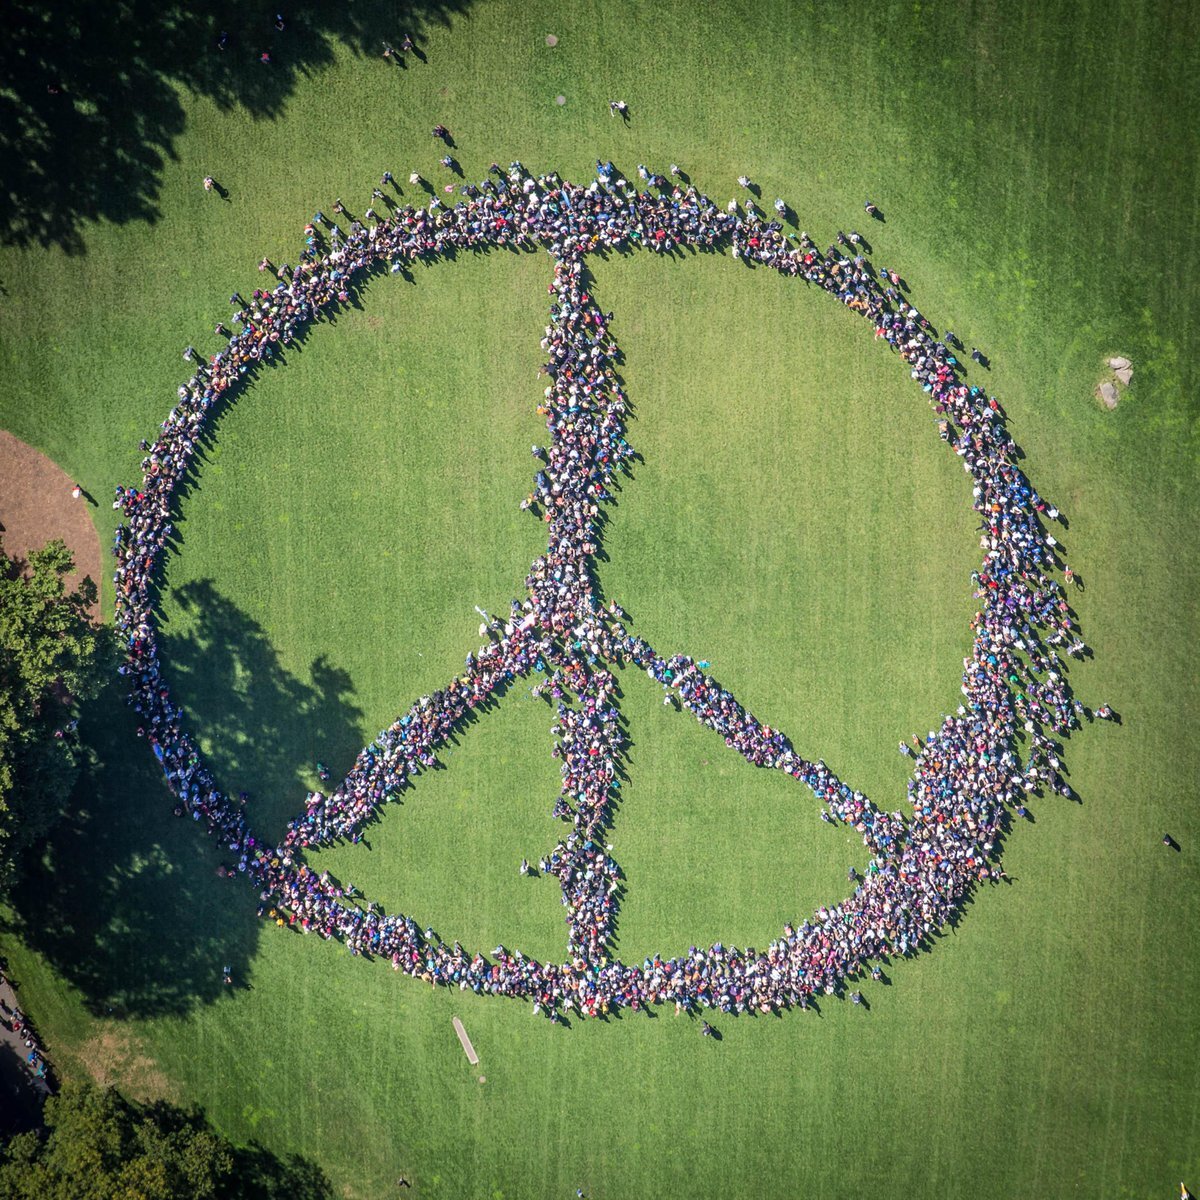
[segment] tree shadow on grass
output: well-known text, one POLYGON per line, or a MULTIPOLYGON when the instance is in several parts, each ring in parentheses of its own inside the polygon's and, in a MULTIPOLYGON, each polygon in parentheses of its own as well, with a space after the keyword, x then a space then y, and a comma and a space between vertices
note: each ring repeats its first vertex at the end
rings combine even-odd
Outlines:
POLYGON ((352 701, 354 690, 348 673, 321 656, 310 664, 310 683, 287 672, 266 630, 220 593, 211 578, 188 582, 171 593, 171 600, 187 620, 164 625, 160 638, 161 659, 174 696, 188 711, 186 726, 198 736, 220 787, 233 796, 246 789, 250 820, 258 835, 272 839, 282 836, 286 821, 303 811, 306 784, 313 779, 317 760, 328 764, 335 778, 342 779, 363 744, 362 712, 352 701))
POLYGON ((58 246, 70 253, 84 253, 83 225, 91 220, 156 222, 162 173, 186 124, 182 90, 211 99, 222 111, 240 108, 256 119, 277 117, 301 81, 332 62, 337 44, 380 59, 380 71, 389 66, 382 56, 384 43, 411 34, 418 48, 424 28, 467 12, 471 0, 367 0, 349 5, 302 0, 286 6, 284 30, 276 28, 276 0, 220 0, 204 5, 168 0, 118 0, 98 4, 83 0, 14 0, 6 6, 0 53, 0 244, 58 246))
MULTIPOLYGON (((83 715, 81 726, 89 753, 67 813, 15 888, 7 929, 48 960, 60 976, 79 989, 89 1010, 98 1015, 126 1017, 181 1015, 228 992, 222 969, 229 966, 234 988, 249 986, 260 925, 255 913, 255 897, 227 848, 205 836, 203 823, 172 815, 175 802, 125 700, 124 686, 115 683, 83 715), (221 878, 218 869, 231 869, 234 878, 221 878)), ((303 789, 294 791, 298 764, 312 740, 329 747, 330 756, 357 750, 359 712, 348 703, 348 676, 318 660, 311 685, 287 674, 265 632, 205 580, 181 589, 183 607, 196 617, 190 628, 162 638, 163 658, 182 695, 199 707, 194 727, 218 743, 212 759, 223 790, 237 790, 223 772, 227 764, 244 767, 248 778, 292 782, 292 788, 278 789, 280 814, 303 808, 303 789)))
POLYGON ((330 1181, 318 1164, 297 1154, 278 1157, 257 1143, 252 1143, 247 1147, 239 1147, 235 1152, 235 1166, 233 1174, 239 1188, 230 1200, 333 1200, 336 1194, 330 1181))
POLYGON ((58 974, 79 990, 88 1009, 96 1015, 139 1017, 185 1013, 196 1004, 216 1001, 222 990, 221 967, 231 965, 237 978, 245 980, 258 935, 252 892, 241 883, 216 876, 219 854, 191 821, 176 820, 161 772, 125 709, 123 688, 115 683, 83 715, 80 731, 88 734, 89 757, 73 794, 68 814, 51 834, 40 857, 32 856, 12 896, 12 913, 6 927, 49 962, 58 974))

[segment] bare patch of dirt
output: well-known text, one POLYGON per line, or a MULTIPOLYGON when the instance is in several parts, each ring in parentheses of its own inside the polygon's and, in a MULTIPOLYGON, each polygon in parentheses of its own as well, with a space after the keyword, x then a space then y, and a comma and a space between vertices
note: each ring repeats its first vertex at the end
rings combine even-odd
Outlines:
POLYGON ((146 1054, 140 1044, 127 1029, 110 1024, 78 1050, 78 1056, 82 1064, 98 1085, 116 1087, 125 1094, 144 1101, 177 1100, 175 1087, 153 1058, 146 1054))
MULTIPOLYGON (((99 503, 85 493, 77 499, 71 494, 75 482, 52 461, 35 449, 5 431, 0 431, 0 532, 6 553, 11 557, 22 559, 54 538, 62 538, 75 557, 76 572, 67 579, 69 588, 85 576, 90 576, 99 590, 103 588, 100 541, 88 510, 99 503)), ((92 614, 99 619, 98 603, 92 614)))

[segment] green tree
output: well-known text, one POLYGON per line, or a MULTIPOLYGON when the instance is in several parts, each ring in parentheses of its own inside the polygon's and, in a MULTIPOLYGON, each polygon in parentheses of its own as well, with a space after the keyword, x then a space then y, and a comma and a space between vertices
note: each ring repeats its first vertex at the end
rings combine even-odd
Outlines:
POLYGON ((220 1187, 233 1171, 233 1150, 193 1115, 165 1105, 142 1107, 128 1101, 113 1089, 103 1090, 88 1084, 68 1085, 58 1097, 47 1100, 45 1111, 46 1133, 21 1134, 11 1140, 0 1168, 0 1196, 7 1200, 202 1200, 226 1194, 220 1187))
POLYGON ((29 555, 27 568, 7 556, 0 541, 0 892, 8 888, 22 853, 46 832, 61 813, 79 770, 80 744, 76 731, 79 703, 97 695, 115 661, 116 651, 112 629, 91 621, 90 610, 97 596, 95 583, 86 576, 74 591, 67 591, 65 577, 74 569, 73 557, 62 541, 56 540, 29 555))
POLYGON ((260 1147, 236 1148, 210 1128, 201 1112, 184 1110, 164 1102, 143 1105, 127 1099, 112 1089, 101 1089, 89 1083, 67 1083, 59 1096, 46 1101, 43 1131, 16 1135, 0 1154, 0 1200, 217 1200, 332 1200, 332 1191, 323 1172, 299 1157, 281 1161, 260 1147))

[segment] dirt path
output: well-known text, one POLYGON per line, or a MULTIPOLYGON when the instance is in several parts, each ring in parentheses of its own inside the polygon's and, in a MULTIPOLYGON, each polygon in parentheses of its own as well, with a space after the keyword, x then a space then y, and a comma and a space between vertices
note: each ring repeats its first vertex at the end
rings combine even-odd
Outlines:
MULTIPOLYGON (((0 529, 5 551, 12 557, 23 557, 55 537, 61 538, 75 555, 76 574, 67 580, 70 587, 78 577, 90 576, 102 591, 106 586, 102 579, 100 542, 88 510, 94 502, 84 497, 77 500, 72 495, 73 480, 54 463, 32 447, 4 431, 0 431, 0 529)), ((99 618, 99 605, 92 612, 99 618)))

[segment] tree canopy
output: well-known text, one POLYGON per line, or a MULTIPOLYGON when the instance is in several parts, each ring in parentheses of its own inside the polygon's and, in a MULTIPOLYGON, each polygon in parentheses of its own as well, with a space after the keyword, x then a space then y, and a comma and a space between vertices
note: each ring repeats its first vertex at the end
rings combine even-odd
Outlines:
POLYGON ((80 742, 77 734, 78 704, 99 694, 114 662, 117 648, 111 628, 93 622, 89 614, 97 595, 95 583, 87 576, 70 592, 65 582, 74 565, 72 554, 61 540, 29 554, 27 565, 7 556, 0 541, 0 890, 8 888, 22 853, 46 832, 60 814, 76 778, 80 759, 80 742))
POLYGON ((102 1089, 89 1083, 67 1083, 60 1095, 45 1102, 45 1130, 14 1136, 0 1155, 0 1200, 217 1200, 331 1200, 333 1192, 320 1169, 300 1158, 280 1159, 259 1147, 237 1148, 211 1129, 201 1112, 164 1103, 140 1104, 111 1089, 102 1089))

